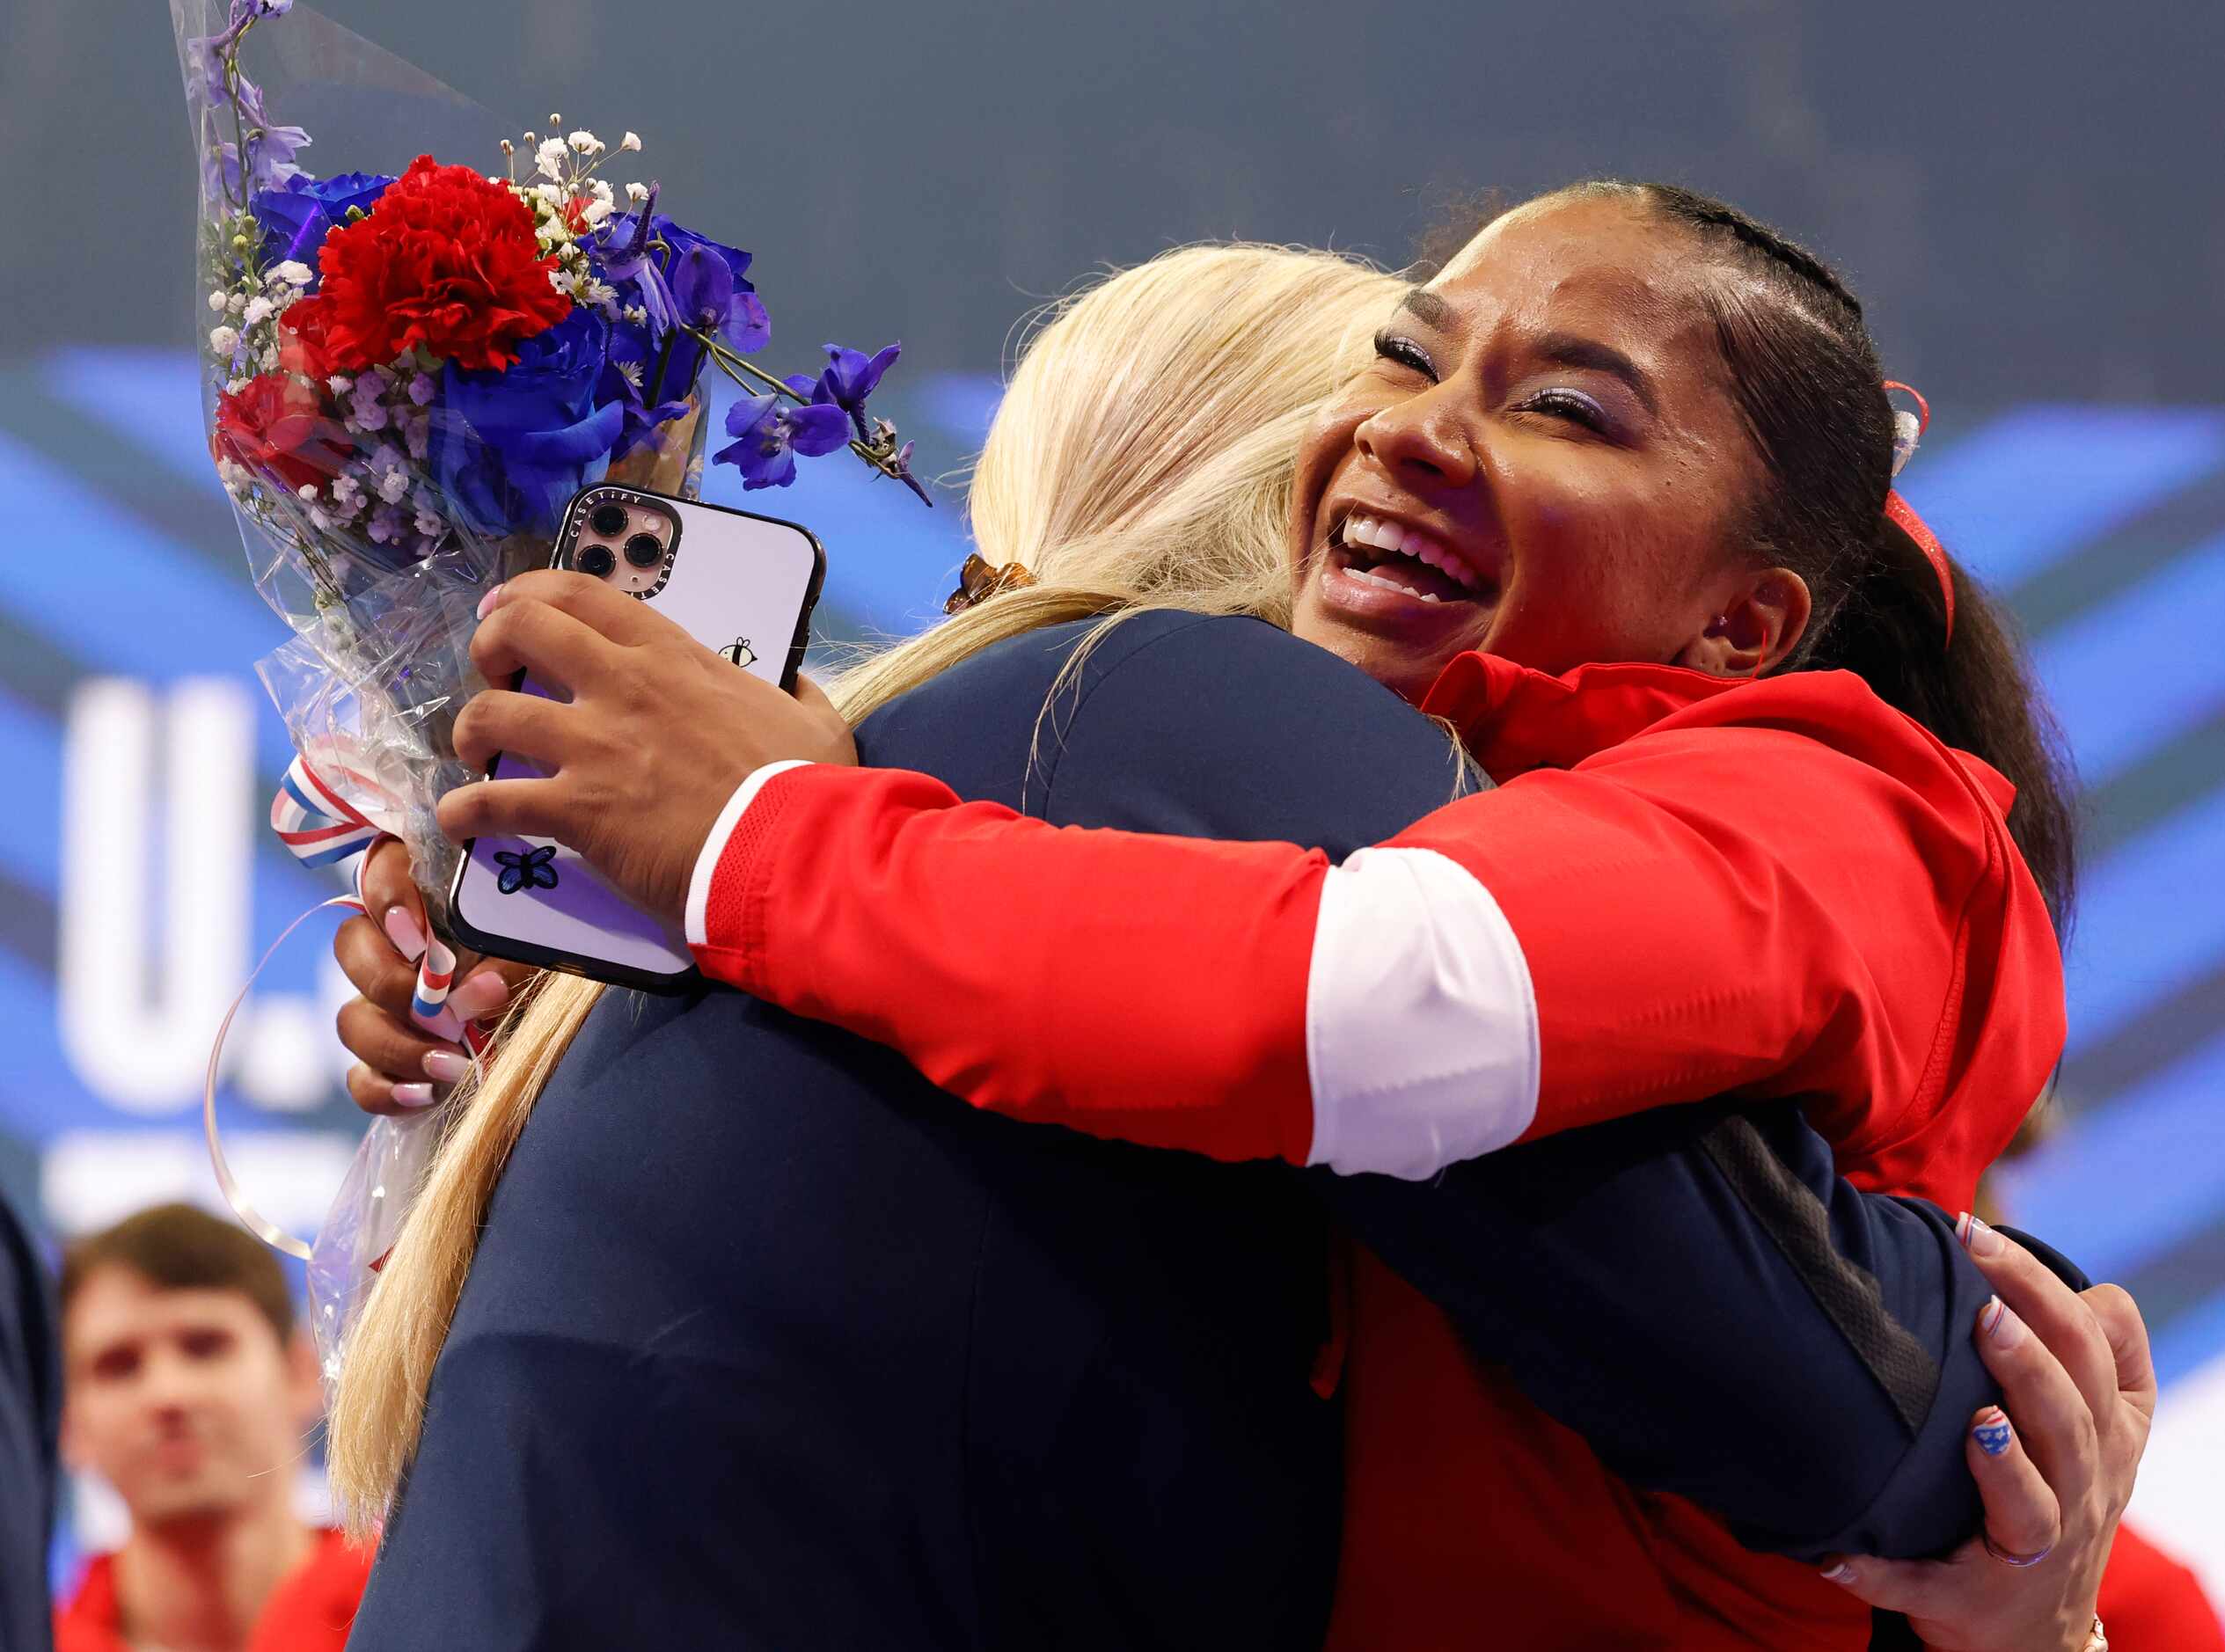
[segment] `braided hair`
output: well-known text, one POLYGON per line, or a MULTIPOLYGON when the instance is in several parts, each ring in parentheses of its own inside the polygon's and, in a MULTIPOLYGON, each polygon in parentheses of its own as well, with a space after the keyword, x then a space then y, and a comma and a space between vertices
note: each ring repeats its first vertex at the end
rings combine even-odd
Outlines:
MULTIPOLYGON (((2032 679, 2010 621, 1958 563, 1950 563, 1955 598, 1951 644, 1939 578, 1915 544, 1883 513, 1891 483, 1894 426, 1877 353, 1858 301, 1843 280, 1813 252, 1727 203, 1675 185, 1596 179, 1550 193, 1541 201, 1615 198, 1686 229, 1737 278, 1703 289, 1735 399, 1762 467, 1764 485, 1733 529, 1759 567, 1785 567, 1805 581, 1813 606, 1806 632, 1775 669, 1846 669, 1860 675, 1877 694, 1951 745, 1987 761, 2017 788, 2007 823, 2062 932, 2067 929, 2075 884, 2074 790, 2059 731, 2032 679)), ((1424 252, 1447 255, 1481 228, 1473 217, 1457 240, 1440 232, 1424 252)))

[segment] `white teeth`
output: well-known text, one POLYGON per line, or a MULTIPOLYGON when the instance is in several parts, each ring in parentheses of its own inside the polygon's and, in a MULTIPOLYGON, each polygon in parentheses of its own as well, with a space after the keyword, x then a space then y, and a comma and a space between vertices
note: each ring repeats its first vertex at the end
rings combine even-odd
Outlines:
POLYGON ((1382 555, 1404 554, 1440 570, 1467 590, 1478 589, 1482 582, 1472 568, 1429 535, 1394 522, 1355 511, 1347 518, 1341 530, 1343 544, 1374 550, 1382 555))
POLYGON ((1347 571, 1350 577, 1409 596, 1415 594, 1409 587, 1378 573, 1372 569, 1356 567, 1347 571))
POLYGON ((1465 588, 1475 589, 1480 581, 1465 562, 1455 557, 1432 539, 1417 533, 1409 533, 1404 541, 1403 549, 1405 553, 1442 571, 1465 588))

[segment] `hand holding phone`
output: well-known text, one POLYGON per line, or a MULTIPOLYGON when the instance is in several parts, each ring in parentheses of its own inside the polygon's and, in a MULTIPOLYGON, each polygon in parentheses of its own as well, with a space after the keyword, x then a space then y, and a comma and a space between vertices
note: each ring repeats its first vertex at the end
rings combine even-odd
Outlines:
MULTIPOLYGON (((790 523, 611 485, 586 488, 573 501, 560 530, 552 565, 597 578, 616 594, 648 604, 744 672, 784 688, 794 686, 823 573, 823 552, 809 532, 790 523)), ((488 835, 468 843, 451 889, 450 920, 459 941, 485 953, 652 990, 683 990, 696 976, 679 925, 635 907, 575 852, 549 837, 488 835)), ((505 751, 487 765, 493 779, 545 778, 543 771, 525 757, 505 751)), ((523 694, 561 698, 527 676, 515 685, 523 694)), ((652 725, 638 737, 655 742, 665 731, 652 725)), ((690 730, 674 728, 673 738, 684 745, 690 730)))

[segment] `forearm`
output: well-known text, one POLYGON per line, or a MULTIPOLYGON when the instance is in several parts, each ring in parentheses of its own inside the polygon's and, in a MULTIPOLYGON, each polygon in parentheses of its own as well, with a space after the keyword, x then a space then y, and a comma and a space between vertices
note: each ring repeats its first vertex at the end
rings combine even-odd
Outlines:
POLYGON ((1304 1164, 1311 1144, 1304 1020, 1307 950, 1322 859, 1284 845, 1210 843, 1052 827, 992 804, 961 804, 936 780, 899 771, 809 768, 773 778, 740 815, 723 852, 699 867, 689 934, 705 973, 777 1005, 897 1048, 938 1084, 978 1107, 1149 1145, 1186 1148, 1226 1159, 1279 1157, 1304 1164), (1121 852, 1137 843, 1186 852, 1174 856, 1121 852))
POLYGON ((1952 1218, 1929 1205, 1860 1193, 1834 1174, 1828 1148, 1787 1106, 1751 1115, 1708 1105, 1659 1110, 1460 1165, 1428 1185, 1372 1177, 1321 1178, 1321 1188, 1361 1238, 1449 1314, 1478 1356, 1500 1364, 1540 1407, 1587 1437, 1610 1468, 1637 1484, 1684 1495, 1724 1515, 1753 1546, 1806 1556, 1837 1551, 1925 1555, 1967 1537, 1978 1508, 1962 1445, 1969 1416, 2000 1397, 1980 1362, 1969 1330, 1990 1290, 1955 1240, 1952 1218))

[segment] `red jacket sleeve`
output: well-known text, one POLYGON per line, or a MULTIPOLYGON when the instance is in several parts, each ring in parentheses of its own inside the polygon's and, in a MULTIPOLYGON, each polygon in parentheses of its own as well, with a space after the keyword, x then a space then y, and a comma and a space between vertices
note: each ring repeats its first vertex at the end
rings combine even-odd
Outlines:
POLYGON ((992 803, 961 803, 943 783, 919 773, 809 766, 774 776, 741 816, 713 871, 696 956, 704 972, 799 1014, 830 1021, 900 1050, 939 1085, 977 1106, 1150 1145, 1187 1148, 1226 1159, 1277 1157, 1305 1162, 1311 1137, 1304 1016, 1314 908, 1327 859, 1285 844, 1215 843, 1050 825, 992 803), (1218 972, 1232 962, 1244 970, 1243 990, 1218 972))
POLYGON ((939 1084, 979 1106, 1152 1144, 1417 1175, 1496 1145, 1649 1107, 1727 1093, 1819 1096, 1831 1138, 1871 1149, 1917 1134, 1965 1083, 1996 1091, 1977 1130, 1996 1150, 2052 1067, 2062 1028, 2052 930, 1991 802, 1951 756, 1914 729, 1826 740, 1798 727, 1731 726, 1703 705, 1563 771, 1541 771, 1449 806, 1341 866, 1290 844, 1221 844, 1048 826, 994 805, 966 804, 920 775, 807 768, 774 777, 743 815, 712 874, 698 956, 706 971, 781 1005, 899 1048, 939 1084), (1531 998, 1528 1054, 1467 1047, 1520 1041, 1522 1005, 1463 1022, 1474 1003, 1511 1004, 1519 992, 1466 980, 1510 936, 1531 998), (1981 1042, 1978 1025, 2001 1003, 2011 1012, 1981 1042), (1482 1127, 1454 1115, 1498 1109, 1482 1127))

